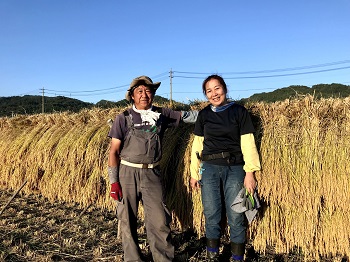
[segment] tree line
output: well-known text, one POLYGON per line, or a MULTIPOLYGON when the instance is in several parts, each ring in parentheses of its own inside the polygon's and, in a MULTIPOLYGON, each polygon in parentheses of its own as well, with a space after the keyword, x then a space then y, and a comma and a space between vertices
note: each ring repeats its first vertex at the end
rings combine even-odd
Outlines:
MULTIPOLYGON (((244 103, 249 100, 255 102, 265 102, 269 103, 283 100, 300 95, 312 94, 317 99, 334 97, 341 98, 350 96, 350 86, 336 83, 330 84, 318 84, 311 87, 300 85, 293 85, 275 90, 271 92, 256 93, 248 98, 241 99, 239 102, 244 103)), ((94 104, 75 99, 62 96, 58 96, 56 97, 44 97, 44 113, 65 112, 65 111, 78 112, 83 109, 90 109, 94 107, 104 108, 121 107, 123 108, 129 105, 129 102, 125 99, 115 102, 106 100, 102 100, 94 104)), ((23 96, 0 97, 0 117, 9 117, 21 114, 29 115, 42 113, 43 109, 42 96, 36 96, 27 95, 23 96)), ((168 99, 156 95, 154 101, 157 103, 169 103, 168 99)))
POLYGON ((269 102, 267 103, 274 102, 284 100, 290 98, 300 95, 304 95, 308 94, 313 95, 316 99, 325 98, 341 98, 350 96, 350 85, 346 85, 335 83, 330 84, 321 84, 313 85, 311 88, 306 86, 300 85, 292 85, 288 87, 281 88, 273 91, 272 92, 255 94, 248 98, 250 101, 263 102, 269 102))
MULTIPOLYGON (((62 96, 50 97, 44 96, 44 113, 67 112, 65 111, 74 112, 78 112, 83 109, 90 109, 94 107, 104 108, 121 107, 123 108, 129 105, 129 102, 125 99, 115 102, 104 100, 99 101, 95 104, 86 102, 80 100, 62 96)), ((37 96, 29 95, 23 96, 0 97, 0 117, 10 117, 18 115, 28 115, 39 114, 43 112, 43 97, 38 95, 37 96)), ((169 102, 169 100, 165 98, 155 95, 155 102, 164 103, 169 102)))

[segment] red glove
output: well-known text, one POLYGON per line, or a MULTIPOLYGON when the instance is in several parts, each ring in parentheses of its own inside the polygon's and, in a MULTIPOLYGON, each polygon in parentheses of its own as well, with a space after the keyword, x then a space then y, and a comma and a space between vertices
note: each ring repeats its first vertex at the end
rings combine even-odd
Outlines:
POLYGON ((123 197, 122 192, 121 186, 119 182, 114 182, 116 183, 112 183, 111 186, 110 196, 114 199, 120 201, 121 201, 123 197))

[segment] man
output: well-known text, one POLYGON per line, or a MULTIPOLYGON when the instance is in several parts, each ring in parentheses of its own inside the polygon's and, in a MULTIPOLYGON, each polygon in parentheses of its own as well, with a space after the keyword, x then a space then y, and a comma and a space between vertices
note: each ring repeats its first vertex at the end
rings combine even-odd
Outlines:
POLYGON ((142 261, 137 235, 137 215, 139 200, 143 203, 147 236, 154 261, 158 262, 171 261, 174 257, 174 248, 170 241, 170 226, 171 216, 164 202, 164 195, 160 168, 159 163, 162 156, 162 139, 166 128, 177 126, 181 120, 188 123, 195 123, 198 111, 174 111, 170 109, 157 107, 152 105, 156 90, 160 86, 160 82, 154 83, 148 76, 139 76, 132 81, 126 95, 126 99, 132 103, 132 107, 117 116, 108 135, 111 139, 111 143, 108 164, 108 173, 111 185, 111 197, 118 201, 117 211, 121 226, 121 232, 124 254, 124 261, 142 261))

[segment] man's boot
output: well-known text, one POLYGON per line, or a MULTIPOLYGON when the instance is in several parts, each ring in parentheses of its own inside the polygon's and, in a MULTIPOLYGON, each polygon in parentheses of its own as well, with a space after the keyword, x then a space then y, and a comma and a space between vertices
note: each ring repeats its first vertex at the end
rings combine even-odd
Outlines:
POLYGON ((219 239, 207 239, 207 261, 214 262, 218 262, 219 260, 219 239))
POLYGON ((231 242, 231 252, 232 256, 231 257, 230 262, 244 261, 245 245, 244 243, 237 243, 231 242))

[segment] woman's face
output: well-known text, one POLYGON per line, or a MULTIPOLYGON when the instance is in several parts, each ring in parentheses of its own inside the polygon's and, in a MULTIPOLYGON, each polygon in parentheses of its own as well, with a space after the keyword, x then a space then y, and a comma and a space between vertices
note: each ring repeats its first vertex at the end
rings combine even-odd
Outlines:
POLYGON ((206 88, 205 92, 208 100, 213 106, 217 107, 226 104, 226 94, 223 87, 217 79, 210 79, 206 84, 206 88))

